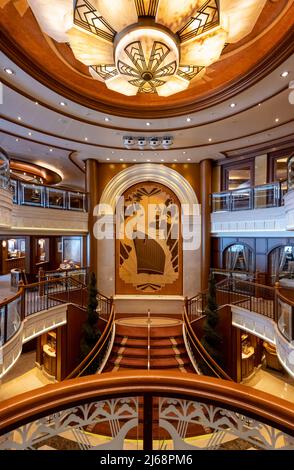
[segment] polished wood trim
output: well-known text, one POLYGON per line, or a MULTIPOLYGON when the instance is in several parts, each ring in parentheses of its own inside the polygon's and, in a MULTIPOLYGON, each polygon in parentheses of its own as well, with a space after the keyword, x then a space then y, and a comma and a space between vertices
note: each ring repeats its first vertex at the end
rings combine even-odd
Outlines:
MULTIPOLYGON (((123 147, 111 146, 107 145, 103 145, 95 143, 88 141, 87 142, 76 139, 71 138, 58 135, 29 125, 8 117, 0 114, 0 118, 8 122, 12 123, 16 125, 48 136, 67 141, 72 143, 76 143, 87 146, 91 146, 97 148, 120 150, 127 150, 123 147)), ((269 128, 263 129, 253 133, 239 136, 235 138, 221 141, 217 141, 210 143, 201 144, 196 146, 174 147, 169 150, 184 150, 195 149, 217 145, 223 144, 240 140, 246 138, 258 135, 278 128, 288 124, 294 122, 292 119, 269 128)), ((35 142, 40 144, 40 142, 33 139, 30 139, 21 135, 16 135, 17 137, 35 142)), ((138 154, 139 149, 138 148, 134 149, 128 149, 128 152, 137 152, 138 154)), ((166 152, 166 149, 157 148, 155 152, 166 152)), ((67 149, 60 147, 56 147, 63 150, 72 151, 74 150, 67 149)), ((2 130, 3 133, 12 134, 5 130, 2 130)), ((43 146, 45 144, 42 142, 43 146)), ((161 131, 163 133, 165 132, 161 131)))
POLYGON ((210 240, 211 234, 211 218, 210 195, 212 191, 212 159, 207 159, 200 162, 200 176, 201 198, 201 230, 202 234, 201 247, 201 288, 203 292, 208 286, 208 280, 210 271, 211 261, 211 244, 210 240))
MULTIPOLYGON (((130 128, 123 126, 117 126, 110 124, 107 125, 102 122, 93 121, 80 117, 48 104, 48 103, 41 101, 38 97, 38 105, 71 119, 86 124, 107 129, 117 130, 127 132, 137 132, 151 135, 157 132, 163 132, 161 128, 154 128, 150 129, 140 128, 130 128)), ((228 114, 221 118, 203 122, 198 124, 191 124, 179 127, 172 127, 168 129, 168 132, 174 132, 180 130, 184 130, 195 129, 210 124, 218 123, 239 115, 246 111, 251 110, 257 107, 259 103, 263 104, 281 94, 288 89, 288 85, 285 86, 265 99, 261 100, 254 104, 246 107, 232 114, 228 114)), ((35 103, 36 102, 36 98, 24 91, 18 88, 12 83, 4 79, 1 80, 4 85, 25 98, 35 103)), ((155 119, 166 119, 159 116, 155 119)))
MULTIPOLYGON (((282 149, 287 151, 289 148, 290 152, 294 147, 294 138, 293 133, 282 137, 266 142, 249 146, 243 147, 237 149, 226 151, 222 151, 225 157, 230 159, 237 158, 241 158, 239 157, 245 158, 257 156, 263 153, 267 153, 278 150, 282 149)), ((217 163, 221 165, 226 163, 226 162, 221 161, 217 163)))
POLYGON ((254 186, 255 176, 255 161, 254 157, 250 157, 252 158, 241 159, 243 160, 238 160, 233 162, 229 161, 222 165, 221 170, 221 192, 224 191, 229 191, 228 187, 229 183, 228 174, 230 170, 234 170, 239 169, 241 165, 242 167, 245 165, 249 166, 250 172, 250 187, 254 186))
POLYGON ((231 378, 214 360, 208 353, 199 340, 193 329, 189 320, 187 312, 186 307, 184 307, 184 312, 183 316, 185 325, 191 341, 193 342, 196 349, 197 349, 203 360, 212 371, 221 379, 227 380, 232 382, 231 378))
POLYGON ((11 296, 12 297, 5 297, 4 299, 0 300, 0 308, 1 308, 11 303, 22 296, 24 292, 24 286, 22 286, 16 294, 11 296))
POLYGON ((77 91, 74 91, 70 86, 55 79, 43 70, 29 57, 22 51, 12 38, 8 37, 4 32, 0 32, 0 40, 1 48, 6 55, 27 73, 40 82, 62 96, 86 107, 110 114, 128 117, 153 119, 158 118, 164 118, 174 116, 179 116, 202 110, 225 101, 231 98, 237 94, 249 88, 270 73, 289 57, 294 50, 294 31, 290 29, 279 43, 249 71, 238 78, 219 87, 215 90, 209 90, 203 98, 197 99, 190 98, 190 102, 180 103, 175 102, 168 106, 159 105, 151 108, 148 104, 136 107, 132 104, 117 105, 114 101, 108 103, 94 97, 90 98, 77 91))
POLYGON ((62 179, 60 175, 54 171, 36 164, 32 162, 24 161, 18 159, 11 155, 10 162, 10 169, 28 173, 34 175, 41 177, 45 181, 45 185, 56 184, 61 183, 62 179))
POLYGON ((80 378, 45 386, 4 401, 0 404, 0 433, 4 434, 9 431, 43 416, 47 416, 60 410, 72 407, 79 404, 114 397, 136 396, 148 394, 186 398, 212 404, 230 409, 250 417, 260 420, 289 434, 294 436, 294 405, 290 402, 261 391, 228 381, 204 376, 198 376, 194 374, 164 371, 153 371, 142 373, 142 371, 122 372, 118 374, 108 373, 80 378))
POLYGON ((87 159, 86 162, 86 189, 88 200, 88 227, 89 239, 90 267, 90 271, 95 273, 97 280, 98 278, 98 241, 94 234, 94 227, 97 220, 97 216, 94 216, 94 210, 96 206, 99 202, 99 189, 98 185, 99 175, 99 164, 97 160, 93 159, 87 159))
MULTIPOLYGON (((281 149, 273 151, 268 154, 268 182, 275 182, 277 181, 275 177, 276 171, 276 160, 281 157, 285 157, 285 158, 289 159, 294 149, 294 137, 293 135, 292 146, 288 149, 281 149)), ((287 174, 288 176, 288 171, 287 174)))
POLYGON ((73 159, 75 153, 77 152, 75 151, 71 151, 68 156, 68 158, 71 162, 73 164, 83 173, 85 174, 86 173, 85 168, 81 167, 76 161, 75 163, 74 157, 73 159))
POLYGON ((109 337, 111 333, 115 318, 114 308, 112 305, 110 316, 103 332, 98 341, 94 347, 76 368, 67 376, 65 380, 75 378, 81 376, 82 374, 87 368, 93 360, 101 351, 109 337))

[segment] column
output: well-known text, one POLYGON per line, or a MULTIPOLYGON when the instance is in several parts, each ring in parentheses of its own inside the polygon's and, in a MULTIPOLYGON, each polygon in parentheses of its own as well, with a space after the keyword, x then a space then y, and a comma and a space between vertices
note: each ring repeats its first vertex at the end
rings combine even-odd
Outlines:
POLYGON ((99 200, 98 189, 98 161, 89 158, 86 162, 86 189, 88 200, 88 209, 89 217, 88 228, 89 236, 88 240, 89 262, 89 266, 90 272, 94 272, 96 275, 96 279, 98 276, 98 264, 97 266, 98 258, 97 241, 94 235, 94 226, 96 219, 93 215, 94 208, 98 204, 99 200))
POLYGON ((212 160, 207 159, 200 162, 200 178, 201 200, 201 229, 202 233, 201 254, 201 289, 204 290, 208 287, 208 281, 211 264, 211 242, 210 238, 211 220, 210 195, 212 191, 212 160))

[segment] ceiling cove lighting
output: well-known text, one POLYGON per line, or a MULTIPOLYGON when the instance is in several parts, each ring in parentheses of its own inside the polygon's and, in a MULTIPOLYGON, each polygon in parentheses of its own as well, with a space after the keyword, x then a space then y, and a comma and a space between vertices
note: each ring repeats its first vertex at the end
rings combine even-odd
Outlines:
POLYGON ((75 57, 89 68, 92 78, 105 83, 108 89, 130 96, 138 94, 157 94, 164 97, 186 90, 192 81, 202 78, 207 67, 219 59, 226 44, 239 42, 253 30, 267 0, 194 0, 177 1, 173 0, 116 0, 114 8, 113 2, 106 0, 28 0, 30 6, 42 30, 57 42, 69 44, 75 57))

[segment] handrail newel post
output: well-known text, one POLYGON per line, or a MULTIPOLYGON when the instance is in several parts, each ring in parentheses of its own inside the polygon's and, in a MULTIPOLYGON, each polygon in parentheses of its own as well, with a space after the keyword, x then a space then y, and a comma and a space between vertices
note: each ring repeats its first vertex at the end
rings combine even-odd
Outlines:
POLYGON ((143 408, 143 450, 145 451, 149 451, 153 450, 153 396, 150 394, 145 393, 143 396, 144 403, 143 408))

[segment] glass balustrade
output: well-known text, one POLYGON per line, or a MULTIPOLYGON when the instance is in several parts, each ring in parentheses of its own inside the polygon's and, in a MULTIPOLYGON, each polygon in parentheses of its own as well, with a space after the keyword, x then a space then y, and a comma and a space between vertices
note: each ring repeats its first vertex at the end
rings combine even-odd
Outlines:
POLYGON ((266 185, 258 186, 254 188, 254 208, 257 209, 261 208, 278 207, 280 204, 281 193, 281 189, 280 185, 276 184, 270 184, 266 185))
MULTIPOLYGON (((276 183, 270 183, 265 185, 257 186, 253 188, 245 188, 224 192, 212 194, 212 212, 238 211, 243 210, 260 209, 265 208, 278 207, 283 204, 283 197, 289 188, 287 182, 278 182, 276 183)), ((293 188, 294 186, 294 179, 293 181, 293 188)))
POLYGON ((9 184, 13 198, 13 203, 21 205, 42 207, 54 209, 69 210, 73 211, 86 212, 86 196, 84 193, 69 191, 63 189, 53 188, 46 186, 22 182, 22 181, 12 179, 9 184))
POLYGON ((294 189, 294 155, 291 156, 288 162, 288 190, 290 191, 294 189))
POLYGON ((68 202, 69 206, 68 206, 70 210, 81 211, 82 211, 85 205, 85 194, 79 193, 69 192, 68 195, 68 202))
POLYGON ((252 190, 250 189, 240 189, 231 192, 231 210, 233 211, 244 210, 248 210, 253 208, 252 194, 252 190))
POLYGON ((212 194, 212 208, 213 212, 217 212, 230 211, 230 206, 231 202, 230 200, 231 196, 231 192, 226 192, 222 193, 218 193, 212 194))
POLYGON ((9 189, 10 181, 9 159, 4 150, 0 148, 0 188, 5 189, 9 189))

